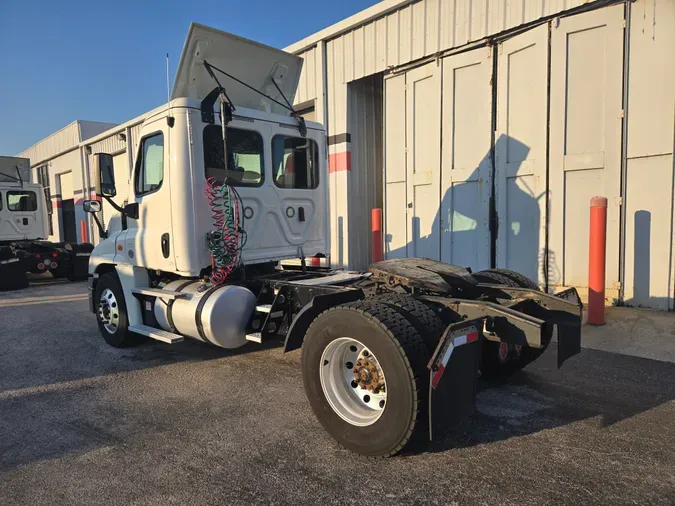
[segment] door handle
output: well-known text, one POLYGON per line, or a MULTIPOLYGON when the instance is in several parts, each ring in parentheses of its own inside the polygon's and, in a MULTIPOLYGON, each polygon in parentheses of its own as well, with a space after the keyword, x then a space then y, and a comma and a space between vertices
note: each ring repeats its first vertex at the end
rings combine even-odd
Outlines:
POLYGON ((299 207, 298 210, 298 217, 300 222, 304 222, 305 220, 305 214, 304 207, 299 207))
POLYGON ((161 237, 161 248, 164 258, 168 258, 170 253, 170 249, 169 240, 170 238, 169 233, 164 233, 161 237))

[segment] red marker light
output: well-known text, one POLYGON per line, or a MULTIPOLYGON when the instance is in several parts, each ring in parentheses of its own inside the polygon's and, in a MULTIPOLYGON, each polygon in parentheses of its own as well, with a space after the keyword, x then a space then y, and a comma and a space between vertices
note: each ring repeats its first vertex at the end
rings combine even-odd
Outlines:
POLYGON ((57 257, 57 253, 52 253, 52 257, 55 258, 57 257))
POLYGON ((36 254, 36 258, 39 259, 40 259, 40 254, 36 254))

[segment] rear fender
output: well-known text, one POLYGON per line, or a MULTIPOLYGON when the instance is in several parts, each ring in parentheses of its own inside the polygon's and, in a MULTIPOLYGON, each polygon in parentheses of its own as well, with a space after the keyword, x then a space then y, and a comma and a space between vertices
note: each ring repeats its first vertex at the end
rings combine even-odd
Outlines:
POLYGON ((298 312, 290 326, 287 333, 284 345, 284 353, 301 348, 306 333, 313 320, 322 312, 328 308, 362 299, 364 296, 362 290, 342 290, 315 296, 298 312))

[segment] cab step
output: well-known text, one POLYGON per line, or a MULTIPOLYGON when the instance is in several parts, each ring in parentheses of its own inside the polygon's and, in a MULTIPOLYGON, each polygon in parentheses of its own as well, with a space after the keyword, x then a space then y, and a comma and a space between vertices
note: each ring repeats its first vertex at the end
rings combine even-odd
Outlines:
POLYGON ((131 293, 141 295, 152 296, 168 300, 173 300, 179 298, 183 298, 187 296, 187 293, 173 291, 154 288, 134 288, 131 293))
POLYGON ((259 313, 269 313, 271 318, 277 318, 283 316, 283 311, 278 311, 272 312, 272 304, 260 304, 256 306, 256 311, 259 313))
POLYGON ((140 324, 138 325, 132 325, 129 327, 129 331, 139 334, 144 335, 156 340, 170 344, 174 344, 184 341, 184 336, 145 325, 140 324))
POLYGON ((246 335, 246 340, 258 343, 262 343, 262 334, 259 332, 254 332, 256 333, 251 333, 246 335))

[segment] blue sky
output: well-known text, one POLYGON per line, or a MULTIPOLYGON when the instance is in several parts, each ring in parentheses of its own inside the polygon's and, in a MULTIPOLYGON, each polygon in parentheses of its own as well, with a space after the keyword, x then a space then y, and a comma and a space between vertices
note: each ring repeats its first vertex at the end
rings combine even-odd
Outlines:
POLYGON ((377 0, 222 0, 176 1, 124 0, 104 1, 0 0, 0 155, 14 155, 76 119, 122 123, 166 101, 165 53, 169 52, 171 64, 171 82, 190 22, 194 21, 278 47, 284 47, 342 19, 374 4, 377 0))

